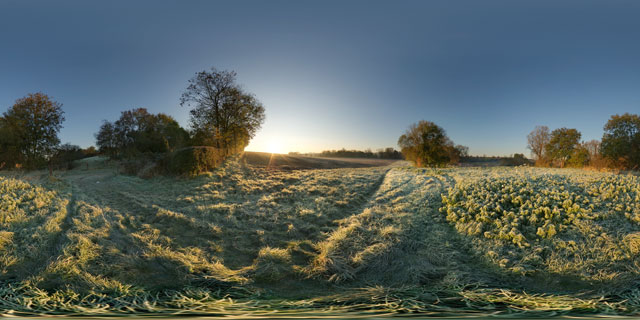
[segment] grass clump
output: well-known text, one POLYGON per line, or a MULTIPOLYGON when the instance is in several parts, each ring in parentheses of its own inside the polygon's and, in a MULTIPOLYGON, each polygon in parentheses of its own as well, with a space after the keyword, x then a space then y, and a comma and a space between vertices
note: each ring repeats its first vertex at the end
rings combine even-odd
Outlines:
POLYGON ((634 255, 638 255, 640 252, 640 232, 634 232, 636 233, 631 233, 627 235, 623 238, 623 241, 630 253, 634 255))
POLYGON ((288 276, 291 276, 293 270, 291 265, 292 259, 289 250, 280 248, 263 247, 258 253, 255 263, 255 278, 260 281, 278 281, 288 276))
POLYGON ((7 246, 11 244, 13 240, 13 237, 14 233, 12 232, 2 230, 1 232, 0 230, 0 250, 2 250, 7 246))

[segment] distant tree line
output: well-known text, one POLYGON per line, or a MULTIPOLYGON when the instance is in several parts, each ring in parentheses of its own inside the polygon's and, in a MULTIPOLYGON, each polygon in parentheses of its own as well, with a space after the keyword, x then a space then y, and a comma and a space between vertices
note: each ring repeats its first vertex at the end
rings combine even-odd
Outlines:
POLYGON ((444 129, 432 122, 424 120, 410 126, 406 133, 399 138, 398 143, 405 158, 413 162, 419 167, 441 167, 450 164, 458 164, 462 158, 468 156, 468 147, 460 145, 456 145, 447 136, 444 129))
POLYGON ((537 126, 527 137, 527 146, 531 151, 537 166, 570 167, 582 167, 589 166, 599 168, 607 167, 636 170, 640 169, 640 116, 633 114, 626 113, 622 115, 613 115, 605 125, 602 140, 581 141, 581 134, 577 129, 569 128, 559 128, 550 132, 547 126, 537 126))
POLYGON ((523 154, 519 153, 515 153, 510 157, 503 157, 501 160, 501 165, 508 166, 514 166, 531 165, 531 161, 523 154))
MULTIPOLYGON (((189 86, 181 98, 181 105, 193 107, 190 111, 191 130, 183 129, 172 117, 165 114, 151 114, 144 107, 123 111, 118 119, 113 122, 105 121, 96 134, 96 143, 98 150, 92 147, 85 149, 70 144, 60 145, 59 132, 65 119, 62 105, 43 93, 33 93, 17 100, 0 118, 0 169, 21 167, 29 169, 60 167, 70 167, 75 160, 100 153, 115 158, 139 158, 148 155, 165 155, 169 153, 183 152, 176 158, 185 163, 193 163, 198 168, 189 170, 195 172, 207 166, 219 164, 224 157, 242 151, 260 127, 264 120, 264 106, 252 95, 245 92, 235 81, 236 74, 231 71, 210 70, 197 73, 189 82, 189 86), (198 163, 205 164, 202 168, 198 163)), ((559 128, 551 131, 545 126, 538 126, 526 137, 536 165, 562 167, 608 167, 636 170, 640 169, 640 116, 626 113, 622 115, 613 115, 605 125, 602 140, 581 141, 581 132, 572 128, 559 128)), ((399 139, 400 153, 391 147, 376 152, 341 149, 321 152, 320 156, 396 159, 404 158, 413 162, 418 166, 438 167, 458 163, 463 159, 468 159, 468 147, 456 145, 447 136, 444 130, 433 122, 421 121, 412 125, 399 139)), ((527 164, 529 160, 521 154, 516 154, 511 158, 505 158, 505 163, 511 165, 527 164)), ((169 167, 180 168, 180 164, 172 163, 169 167)))
POLYGON ((389 147, 388 148, 380 149, 375 152, 369 149, 363 151, 359 150, 346 150, 345 148, 338 150, 326 150, 321 152, 318 156, 325 157, 350 158, 366 158, 389 159, 403 159, 403 154, 393 148, 389 147))

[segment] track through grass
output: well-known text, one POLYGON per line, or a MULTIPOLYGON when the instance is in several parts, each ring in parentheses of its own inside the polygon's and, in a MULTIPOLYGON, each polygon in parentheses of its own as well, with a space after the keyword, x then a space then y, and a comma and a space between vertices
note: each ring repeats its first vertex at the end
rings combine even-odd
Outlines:
POLYGON ((334 316, 343 312, 370 316, 405 313, 469 316, 492 314, 543 316, 567 314, 629 314, 639 311, 640 292, 635 284, 640 283, 637 242, 640 188, 638 177, 573 171, 516 168, 461 169, 418 169, 396 165, 384 167, 289 171, 267 170, 232 160, 217 171, 191 179, 157 178, 146 180, 118 174, 115 167, 82 168, 61 173, 52 179, 31 175, 22 179, 0 178, 3 193, 0 203, 0 309, 13 314, 56 314, 111 315, 137 313, 277 316, 334 316), (522 219, 535 209, 537 221, 522 219), (556 234, 549 232, 553 222, 556 234))

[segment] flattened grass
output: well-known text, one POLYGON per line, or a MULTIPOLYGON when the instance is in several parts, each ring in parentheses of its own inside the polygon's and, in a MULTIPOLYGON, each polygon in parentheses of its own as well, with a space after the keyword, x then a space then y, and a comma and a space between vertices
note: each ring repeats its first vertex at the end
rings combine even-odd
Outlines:
MULTIPOLYGON (((159 177, 147 180, 121 175, 106 163, 90 171, 83 167, 60 174, 52 180, 31 176, 32 184, 18 179, 0 179, 0 311, 16 314, 48 314, 105 315, 139 313, 245 316, 297 316, 332 317, 347 312, 353 316, 419 313, 423 315, 474 315, 545 316, 569 314, 630 314, 640 311, 639 273, 636 212, 638 188, 633 179, 606 174, 536 169, 457 169, 371 168, 291 171, 269 170, 249 166, 236 159, 210 173, 189 179, 159 177), (451 203, 441 197, 471 185, 495 185, 495 199, 517 199, 527 186, 509 189, 497 185, 514 181, 513 176, 531 180, 541 176, 552 181, 547 200, 560 211, 554 236, 521 230, 530 246, 519 245, 511 239, 485 238, 482 233, 468 232, 439 209, 451 203), (572 212, 576 200, 569 206, 560 187, 590 194, 591 212, 563 227, 559 226, 572 212)), ((473 208, 479 193, 470 192, 453 197, 456 208, 473 208)))

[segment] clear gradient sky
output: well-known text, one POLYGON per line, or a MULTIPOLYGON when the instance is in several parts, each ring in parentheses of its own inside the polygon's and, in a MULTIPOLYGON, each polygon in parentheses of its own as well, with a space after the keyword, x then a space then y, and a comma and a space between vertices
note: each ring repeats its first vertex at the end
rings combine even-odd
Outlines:
POLYGON ((395 147, 398 138, 410 124, 422 119, 438 123, 456 143, 468 146, 471 154, 504 155, 527 152, 526 135, 537 125, 578 128, 585 140, 601 138, 603 125, 612 114, 628 112, 640 113, 640 1, 474 1, 155 1, 54 1, 0 0, 0 112, 4 112, 15 100, 31 92, 42 91, 63 104, 67 119, 61 132, 61 140, 86 147, 95 143, 93 136, 103 119, 114 121, 123 110, 140 107, 174 116, 183 125, 188 126, 188 110, 179 106, 179 97, 194 73, 212 67, 236 70, 239 82, 264 103, 267 121, 246 150, 261 151, 269 150, 311 152, 345 147, 351 149, 395 147))

